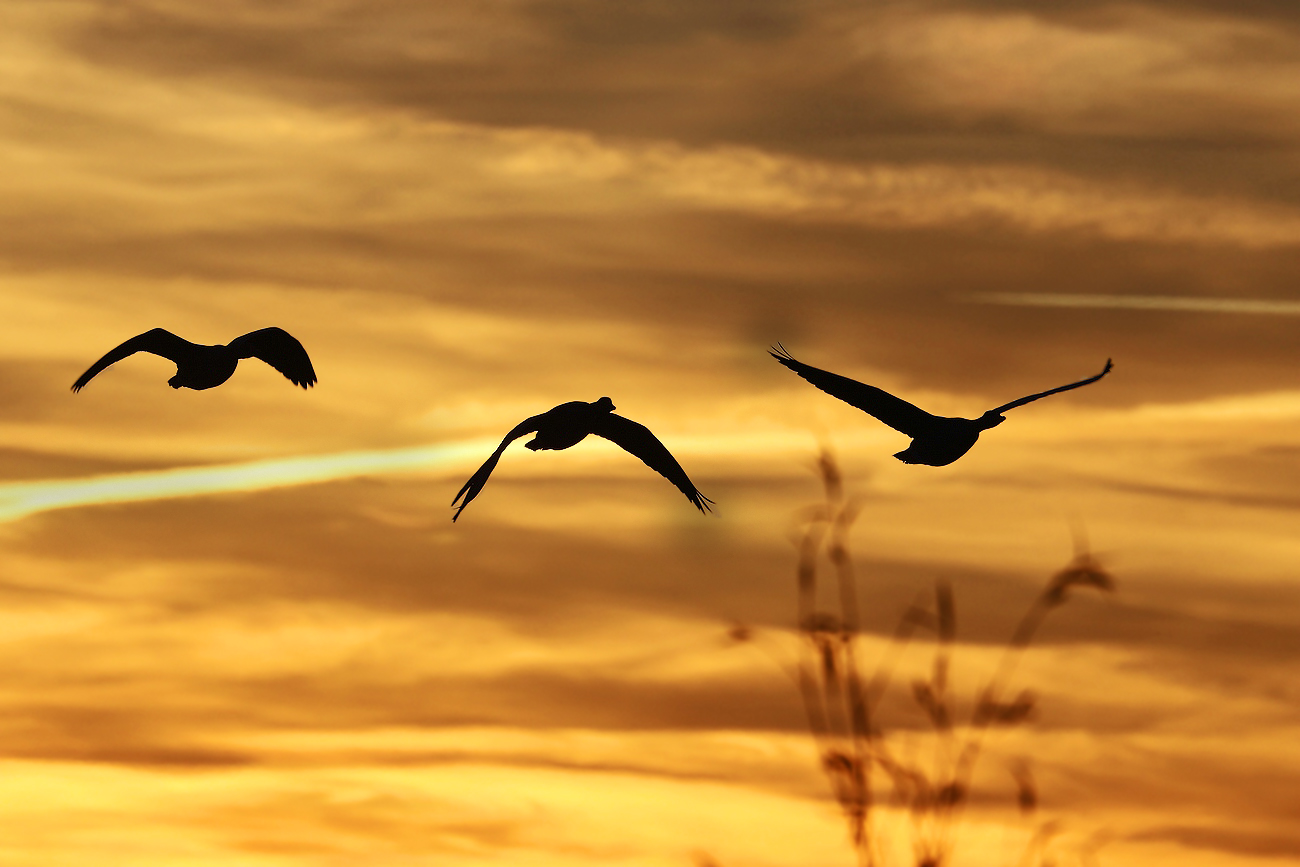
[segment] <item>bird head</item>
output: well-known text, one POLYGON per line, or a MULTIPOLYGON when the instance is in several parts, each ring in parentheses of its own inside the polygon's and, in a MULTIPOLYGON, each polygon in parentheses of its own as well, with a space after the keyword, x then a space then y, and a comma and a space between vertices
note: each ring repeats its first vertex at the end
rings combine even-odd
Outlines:
POLYGON ((603 396, 593 404, 596 409, 607 412, 611 412, 617 408, 609 397, 605 397, 603 396))
POLYGON ((984 413, 978 420, 981 430, 986 430, 994 427, 1005 421, 1005 416, 992 410, 984 413))

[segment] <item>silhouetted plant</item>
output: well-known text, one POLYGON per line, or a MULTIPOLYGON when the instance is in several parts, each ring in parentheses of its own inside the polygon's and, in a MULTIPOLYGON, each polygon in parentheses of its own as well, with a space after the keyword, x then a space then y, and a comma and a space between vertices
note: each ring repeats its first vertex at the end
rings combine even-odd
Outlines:
MULTIPOLYGON (((943 867, 950 862, 955 826, 969 798, 975 769, 990 728, 1019 726, 1033 717, 1037 697, 1027 689, 1011 694, 1011 683, 1021 658, 1048 614, 1063 604, 1074 587, 1113 591, 1114 580, 1086 550, 1080 550, 1066 567, 1054 575, 1020 620, 990 680, 980 689, 964 723, 960 725, 949 679, 952 646, 956 633, 956 611, 952 588, 938 581, 931 601, 923 598, 907 608, 869 680, 863 678, 856 577, 846 538, 859 510, 844 494, 843 478, 832 455, 823 451, 817 464, 824 491, 823 502, 802 512, 795 542, 798 551, 797 604, 801 648, 796 677, 808 724, 833 793, 848 822, 850 838, 860 865, 877 867, 882 861, 873 820, 879 790, 910 816, 915 867, 943 867), (928 677, 910 683, 911 697, 927 719, 936 743, 935 760, 930 766, 897 756, 889 746, 876 714, 904 648, 919 629, 935 637, 935 650, 928 677), (837 612, 818 607, 819 565, 824 554, 833 570, 837 612)), ((1039 805, 1038 792, 1027 762, 1010 767, 1020 814, 1031 818, 1039 805)), ((1058 826, 1046 822, 1039 827, 1019 863, 1025 867, 1058 863, 1049 851, 1058 826)), ((739 625, 730 633, 736 641, 750 640, 753 630, 739 625)))

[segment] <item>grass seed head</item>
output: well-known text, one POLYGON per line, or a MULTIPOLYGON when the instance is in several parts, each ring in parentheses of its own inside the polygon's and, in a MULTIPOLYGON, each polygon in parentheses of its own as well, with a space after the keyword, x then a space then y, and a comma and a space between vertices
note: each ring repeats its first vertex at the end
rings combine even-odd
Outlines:
POLYGON ((1017 805, 1022 815, 1030 815, 1035 811, 1038 805, 1038 793, 1029 767, 1024 761, 1013 764, 1010 770, 1017 786, 1017 805))
POLYGON ((954 807, 964 802, 966 798, 966 788, 963 784, 954 781, 942 787, 936 794, 936 805, 943 808, 949 808, 954 807))
POLYGON ((1114 577, 1103 568, 1099 561, 1088 552, 1083 552, 1075 557, 1073 561, 1053 577, 1044 595, 1046 601, 1051 607, 1065 603, 1070 587, 1089 587, 1105 592, 1113 592, 1115 588, 1114 577))
POLYGON ((753 640, 754 636, 754 632, 753 628, 746 624, 738 622, 732 625, 727 632, 727 638, 734 643, 746 643, 753 640))

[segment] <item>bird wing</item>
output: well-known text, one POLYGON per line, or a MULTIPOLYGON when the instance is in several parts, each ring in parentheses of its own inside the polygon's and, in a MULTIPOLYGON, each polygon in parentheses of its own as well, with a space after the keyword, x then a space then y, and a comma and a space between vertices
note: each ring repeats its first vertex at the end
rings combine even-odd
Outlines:
POLYGON ((1104 368, 1099 374, 1076 382, 1024 397, 998 407, 990 412, 1001 413, 1053 394, 1081 387, 1096 382, 1109 373, 1113 366, 1112 360, 1108 359, 1104 368))
POLYGON ((277 327, 268 327, 245 334, 230 342, 228 346, 240 359, 254 357, 269 364, 296 385, 305 389, 317 382, 317 377, 307 352, 300 342, 286 331, 277 327))
POLYGON ((701 512, 708 512, 711 501, 699 492, 680 465, 662 443, 645 426, 611 412, 603 414, 593 423, 592 433, 613 442, 635 456, 674 484, 701 512))
POLYGON ((191 357, 193 352, 200 347, 162 328, 155 328, 129 339, 107 353, 83 373, 71 387, 74 392, 78 391, 100 372, 109 366, 137 352, 148 352, 168 359, 180 366, 191 357))
POLYGON ((873 416, 898 431, 914 437, 933 424, 937 417, 879 388, 799 362, 779 344, 770 350, 770 354, 778 361, 818 388, 873 416))
POLYGON ((452 519, 454 523, 463 510, 482 490, 504 451, 513 440, 537 431, 542 416, 538 415, 523 421, 508 433, 494 452, 475 472, 459 491, 451 505, 458 508, 452 519))

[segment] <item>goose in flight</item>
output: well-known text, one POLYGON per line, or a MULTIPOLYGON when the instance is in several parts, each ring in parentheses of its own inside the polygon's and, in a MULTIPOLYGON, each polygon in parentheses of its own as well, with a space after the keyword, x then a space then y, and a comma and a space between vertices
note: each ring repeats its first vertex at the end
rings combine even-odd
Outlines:
POLYGON ((1004 412, 1050 395, 1084 386, 1098 381, 1113 368, 1110 358, 1099 374, 1082 380, 1021 398, 988 411, 976 419, 935 416, 878 388, 797 361, 778 343, 769 353, 778 361, 818 388, 864 411, 897 430, 912 437, 912 443, 894 456, 904 463, 943 466, 954 462, 972 448, 981 432, 1005 422, 1004 412))
POLYGON ((596 402, 576 401, 565 403, 523 421, 508 433, 495 451, 461 488, 451 504, 458 509, 452 519, 454 523, 466 506, 480 493, 507 446, 516 439, 532 433, 537 435, 524 446, 531 450, 563 450, 573 446, 592 434, 611 441, 638 458, 671 482, 702 512, 708 512, 711 501, 698 491, 678 462, 647 427, 612 412, 616 408, 610 398, 602 397, 596 402))
POLYGON ((81 375, 71 387, 74 392, 79 391, 95 376, 109 366, 137 352, 147 352, 169 359, 177 365, 177 372, 167 383, 176 390, 183 387, 199 390, 208 389, 224 383, 234 372, 240 359, 256 357, 266 362, 295 384, 305 389, 317 382, 317 377, 306 351, 298 340, 279 327, 268 327, 245 334, 225 345, 202 345, 189 342, 162 328, 155 328, 129 339, 103 356, 81 375))

